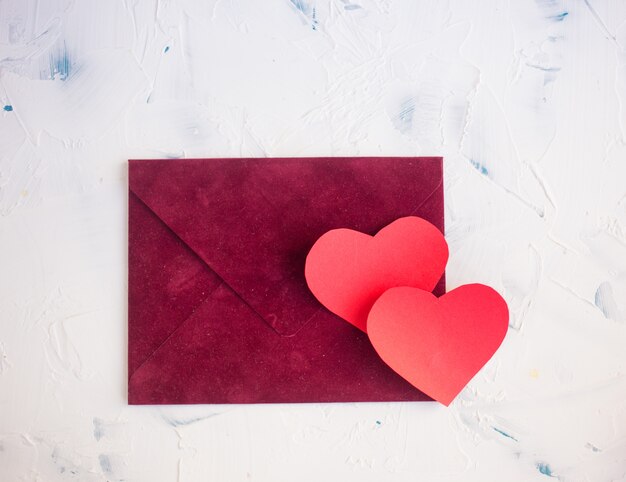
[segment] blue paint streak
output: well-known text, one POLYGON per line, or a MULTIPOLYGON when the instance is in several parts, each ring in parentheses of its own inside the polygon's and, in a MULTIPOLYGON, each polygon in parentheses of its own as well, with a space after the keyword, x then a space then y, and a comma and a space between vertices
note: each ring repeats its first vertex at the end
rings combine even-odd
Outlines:
POLYGON ((306 17, 311 19, 311 26, 312 30, 317 30, 318 21, 315 7, 313 7, 303 0, 290 0, 291 4, 300 12, 306 16, 306 17))
POLYGON ((470 162, 474 168, 484 175, 488 175, 489 173, 486 167, 484 166, 480 163, 474 160, 470 159, 470 162))
POLYGON ((410 98, 402 102, 398 115, 398 119, 400 122, 400 130, 404 133, 408 132, 411 128, 413 123, 413 119, 415 110, 415 102, 413 98, 410 98))
POLYGON ((493 430, 502 435, 517 442, 518 442, 518 439, 517 439, 511 435, 495 427, 492 427, 493 430))
POLYGON ((569 14, 570 13, 566 11, 561 13, 560 14, 548 17, 550 19, 556 22, 560 22, 564 20, 569 14))
POLYGON ((296 8, 298 10, 304 14, 308 17, 309 15, 309 5, 305 2, 302 0, 290 0, 291 2, 296 8))
POLYGON ((553 474, 551 467, 546 463, 541 462, 536 464, 537 469, 541 474, 546 475, 550 477, 556 477, 553 474))
POLYGON ((93 424, 94 428, 93 431, 93 435, 96 441, 100 441, 100 440, 104 435, 104 431, 103 420, 100 419, 96 417, 94 418, 93 419, 93 424))
POLYGON ((355 4, 344 5, 344 9, 348 11, 360 9, 363 8, 359 5, 355 4))
POLYGON ((608 311, 605 306, 605 302, 604 299, 606 296, 605 292, 608 291, 605 287, 603 290, 603 285, 600 285, 597 290, 595 294, 594 301, 595 306, 601 311, 606 318, 610 318, 608 311))
POLYGON ((168 47, 167 45, 164 50, 164 53, 168 53, 168 52, 170 49, 169 45, 168 47))
POLYGON ((526 63, 529 67, 537 69, 544 72, 550 73, 559 72, 561 69, 561 67, 547 67, 539 65, 526 63))
POLYGON ((107 476, 111 476, 112 474, 112 469, 111 462, 108 456, 104 454, 100 454, 99 457, 99 462, 103 473, 107 476))
POLYGON ((588 443, 584 446, 587 448, 591 450, 592 452, 597 453, 602 452, 602 450, 594 445, 590 443, 588 443))
POLYGON ((8 112, 12 112, 13 110, 13 109, 12 105, 5 105, 3 108, 4 111, 8 112))
POLYGON ((56 53, 56 55, 50 54, 49 59, 50 77, 53 81, 58 77, 60 80, 64 81, 68 79, 71 74, 72 68, 72 63, 70 55, 68 54, 66 45, 64 43, 62 51, 56 53))
POLYGON ((377 420, 376 421, 376 425, 380 426, 382 423, 381 421, 377 420))
POLYGON ((622 313, 616 301, 612 285, 607 281, 602 283, 601 283, 596 292, 594 301, 595 305, 603 314, 606 318, 615 321, 624 321, 626 313, 622 313))
POLYGON ((217 413, 214 413, 203 416, 196 417, 185 419, 179 419, 168 417, 164 415, 163 418, 165 422, 173 427, 177 427, 190 425, 197 422, 202 421, 215 416, 220 415, 217 413))

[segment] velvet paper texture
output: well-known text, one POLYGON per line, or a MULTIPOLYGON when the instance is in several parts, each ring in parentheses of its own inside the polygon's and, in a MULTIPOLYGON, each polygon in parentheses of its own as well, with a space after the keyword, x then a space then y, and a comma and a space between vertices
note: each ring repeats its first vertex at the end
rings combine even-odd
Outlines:
MULTIPOLYGON (((308 290, 304 276, 304 261, 309 250, 321 235, 334 228, 349 228, 373 235, 398 217, 420 216, 444 231, 442 158, 363 158, 318 158, 129 160, 129 224, 128 399, 130 404, 264 403, 301 402, 413 401, 431 400, 387 367, 372 347, 365 333, 325 309, 308 290)), ((433 292, 439 296, 446 291, 443 277, 433 292)))

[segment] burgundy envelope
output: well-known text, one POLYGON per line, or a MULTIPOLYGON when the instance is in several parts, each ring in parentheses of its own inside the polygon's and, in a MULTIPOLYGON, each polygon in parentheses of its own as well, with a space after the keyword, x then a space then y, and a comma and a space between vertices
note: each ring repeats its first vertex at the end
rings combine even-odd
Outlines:
MULTIPOLYGON (((130 404, 401 401, 431 400, 383 364, 364 333, 325 309, 309 292, 304 277, 304 259, 317 238, 332 228, 346 227, 372 234, 401 216, 416 215, 426 219, 444 231, 442 158, 320 158, 129 160, 129 311, 128 396, 130 404)), ((445 291, 443 277, 434 292, 440 296, 445 291)))

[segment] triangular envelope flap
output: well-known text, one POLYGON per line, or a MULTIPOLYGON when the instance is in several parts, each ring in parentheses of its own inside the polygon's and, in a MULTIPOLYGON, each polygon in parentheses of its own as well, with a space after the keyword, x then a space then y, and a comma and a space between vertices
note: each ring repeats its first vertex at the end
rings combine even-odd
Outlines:
POLYGON ((372 234, 399 217, 418 214, 443 230, 442 158, 286 158, 254 159, 131 160, 129 164, 129 187, 255 311, 280 335, 294 335, 321 307, 307 288, 304 276, 304 262, 309 249, 320 236, 330 229, 345 227, 372 234), (432 195, 440 196, 439 202, 432 202, 432 195), (426 204, 430 207, 423 212, 419 208, 426 204))

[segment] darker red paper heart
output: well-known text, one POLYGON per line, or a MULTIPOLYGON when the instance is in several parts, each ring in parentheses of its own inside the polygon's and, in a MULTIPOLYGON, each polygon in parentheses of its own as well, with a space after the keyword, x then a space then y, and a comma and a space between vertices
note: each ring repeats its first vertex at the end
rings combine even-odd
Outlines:
POLYGON ((367 331, 371 342, 382 359, 395 371, 418 389, 447 406, 487 362, 502 343, 508 327, 508 308, 502 297, 490 287, 479 284, 469 284, 457 288, 437 299, 431 292, 409 287, 399 287, 390 289, 380 296, 372 307, 367 320, 367 331))
POLYGON ((398 219, 382 229, 374 236, 348 229, 334 229, 321 236, 311 249, 306 259, 305 276, 310 290, 325 307, 342 318, 365 331, 369 311, 377 298, 391 287, 406 286, 432 291, 443 274, 448 257, 448 247, 440 230, 422 218, 411 216, 398 219))

